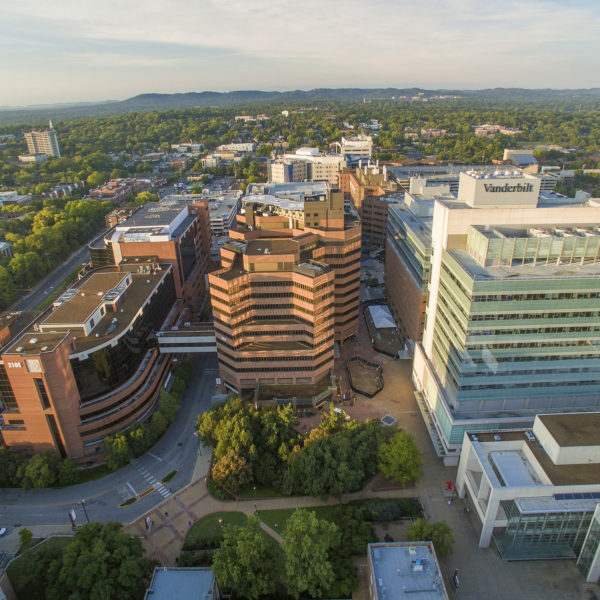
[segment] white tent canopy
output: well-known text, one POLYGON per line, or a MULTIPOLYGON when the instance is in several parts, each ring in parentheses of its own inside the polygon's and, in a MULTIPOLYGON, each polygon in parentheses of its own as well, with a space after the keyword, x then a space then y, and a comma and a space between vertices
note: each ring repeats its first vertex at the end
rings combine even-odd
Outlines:
POLYGON ((376 329, 383 329, 396 328, 396 324, 392 315, 389 309, 386 305, 373 305, 368 307, 369 312, 376 329))

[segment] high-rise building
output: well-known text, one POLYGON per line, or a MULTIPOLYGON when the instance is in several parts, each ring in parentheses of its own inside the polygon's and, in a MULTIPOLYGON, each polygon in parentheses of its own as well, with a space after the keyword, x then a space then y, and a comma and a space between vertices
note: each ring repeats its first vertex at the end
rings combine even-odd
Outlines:
POLYGON ((269 162, 269 181, 276 183, 282 183, 306 181, 325 181, 337 186, 339 171, 347 164, 341 155, 320 153, 317 148, 299 148, 295 153, 285 153, 282 157, 269 162))
MULTIPOLYGON (((273 190, 274 194, 255 194, 243 197, 243 208, 237 219, 237 228, 230 231, 230 238, 221 249, 221 269, 209 274, 209 280, 221 377, 228 385, 238 391, 262 384, 315 384, 328 375, 333 367, 334 345, 357 333, 361 244, 361 229, 358 214, 345 210, 343 192, 329 188, 313 193, 273 190)), ((308 184, 299 184, 299 189, 306 190, 308 184)))
MULTIPOLYGON (((415 345, 413 378, 422 412, 439 453, 448 463, 456 463, 464 432, 529 426, 538 412, 595 411, 600 405, 600 314, 597 303, 600 296, 600 205, 587 197, 539 199, 540 179, 534 176, 514 171, 490 173, 461 173, 458 199, 434 199, 430 251, 420 257, 424 271, 430 269, 423 341, 415 345)), ((414 254, 419 253, 419 244, 414 244, 414 254)))
POLYGON ((372 146, 373 148, 372 136, 361 134, 355 137, 342 137, 340 142, 336 142, 332 144, 332 147, 336 148, 339 154, 343 156, 347 164, 350 166, 358 164, 360 160, 367 161, 372 157, 372 146))
POLYGON ((157 203, 150 202, 132 214, 90 245, 90 251, 94 267, 120 264, 126 258, 151 258, 173 265, 176 294, 193 312, 201 309, 205 296, 205 277, 208 267, 210 256, 211 235, 209 225, 208 207, 206 202, 198 202, 196 196, 190 200, 174 198, 157 203))
POLYGON ((178 312, 172 310, 176 299, 175 276, 177 266, 155 261, 124 258, 119 265, 97 269, 61 295, 48 310, 36 315, 6 315, 2 321, 5 325, 0 334, 0 400, 2 407, 2 438, 9 448, 29 453, 47 450, 85 462, 93 462, 102 458, 102 441, 106 436, 129 428, 133 423, 146 420, 156 407, 160 388, 169 371, 170 356, 159 352, 153 333, 172 324, 178 312))
POLYGON ((28 149, 29 154, 32 155, 44 154, 48 156, 59 157, 61 156, 56 133, 50 121, 50 126, 48 130, 42 131, 35 130, 24 134, 28 149))

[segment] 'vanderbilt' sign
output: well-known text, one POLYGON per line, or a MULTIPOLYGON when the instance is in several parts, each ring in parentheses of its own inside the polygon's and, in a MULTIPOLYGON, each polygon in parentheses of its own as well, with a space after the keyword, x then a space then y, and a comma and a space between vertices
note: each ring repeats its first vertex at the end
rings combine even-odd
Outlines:
POLYGON ((533 192, 533 186, 530 182, 526 184, 518 184, 514 185, 506 184, 502 185, 484 184, 484 188, 486 192, 533 192))

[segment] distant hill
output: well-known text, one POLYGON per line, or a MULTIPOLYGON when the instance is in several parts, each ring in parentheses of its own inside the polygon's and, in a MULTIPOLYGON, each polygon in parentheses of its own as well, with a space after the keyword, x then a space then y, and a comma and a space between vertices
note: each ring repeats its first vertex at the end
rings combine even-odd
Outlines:
POLYGON ((427 90, 416 88, 401 89, 393 88, 364 89, 358 88, 342 88, 336 89, 322 88, 305 91, 299 90, 280 92, 274 91, 246 90, 227 92, 194 92, 170 94, 148 93, 139 95, 123 101, 109 101, 94 103, 39 105, 20 108, 8 107, 0 107, 0 125, 7 124, 44 122, 49 119, 62 120, 135 112, 217 106, 238 106, 277 102, 303 102, 336 100, 353 101, 390 99, 404 96, 411 97, 419 94, 426 98, 442 95, 451 95, 470 100, 510 102, 563 102, 568 101, 579 102, 600 101, 600 88, 569 90, 509 88, 498 88, 478 90, 427 90))

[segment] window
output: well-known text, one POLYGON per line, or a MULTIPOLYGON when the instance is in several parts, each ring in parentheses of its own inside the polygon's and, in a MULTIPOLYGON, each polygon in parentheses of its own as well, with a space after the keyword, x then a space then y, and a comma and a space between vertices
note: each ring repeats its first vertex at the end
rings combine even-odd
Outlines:
POLYGON ((42 405, 43 409, 47 409, 50 408, 50 403, 46 388, 42 379, 38 379, 34 379, 34 380, 42 405))

